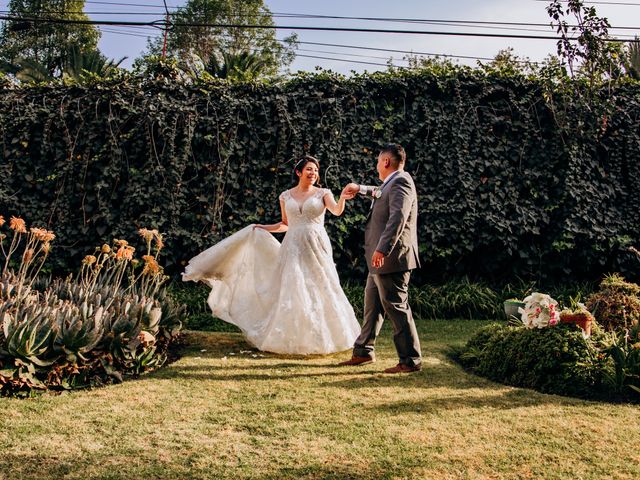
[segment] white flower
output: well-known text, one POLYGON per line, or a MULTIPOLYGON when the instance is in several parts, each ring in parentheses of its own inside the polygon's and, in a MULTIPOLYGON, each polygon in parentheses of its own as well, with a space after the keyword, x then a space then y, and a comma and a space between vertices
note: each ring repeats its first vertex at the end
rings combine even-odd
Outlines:
POLYGON ((380 188, 375 188, 373 192, 373 197, 377 199, 378 199, 382 196, 382 192, 380 188))

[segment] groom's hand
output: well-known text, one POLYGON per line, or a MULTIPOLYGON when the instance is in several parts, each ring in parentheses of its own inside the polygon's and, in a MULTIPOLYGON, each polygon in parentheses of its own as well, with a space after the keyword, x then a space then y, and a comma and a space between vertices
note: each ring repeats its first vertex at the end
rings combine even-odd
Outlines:
POLYGON ((354 196, 359 192, 360 188, 361 187, 357 184, 353 183, 349 183, 344 187, 343 192, 344 193, 348 195, 354 196))
POLYGON ((353 199, 355 195, 355 193, 353 193, 345 187, 342 191, 340 196, 341 198, 345 198, 347 200, 353 199))
POLYGON ((373 255, 372 258, 372 267, 375 268, 381 268, 384 264, 385 259, 385 255, 383 253, 376 250, 373 255))

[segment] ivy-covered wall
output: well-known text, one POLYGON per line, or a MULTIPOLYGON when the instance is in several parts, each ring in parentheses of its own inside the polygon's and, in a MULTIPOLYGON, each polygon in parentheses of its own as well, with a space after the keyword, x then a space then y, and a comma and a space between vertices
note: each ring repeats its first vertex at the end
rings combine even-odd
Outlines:
MULTIPOLYGON (((167 76, 153 80, 129 78, 87 86, 8 88, 0 89, 0 215, 20 215, 32 224, 46 225, 57 233, 52 263, 62 269, 78 266, 82 256, 106 239, 133 238, 138 227, 156 227, 167 235, 166 264, 176 273, 191 256, 246 224, 278 221, 278 193, 290 186, 293 158, 305 151, 319 158, 323 183, 337 194, 348 180, 371 184, 377 181, 375 166, 379 146, 391 140, 403 144, 408 152, 408 169, 415 177, 420 199, 420 236, 423 265, 419 278, 432 281, 462 274, 496 283, 520 277, 559 281, 597 277, 606 271, 634 272, 640 265, 626 245, 640 242, 640 86, 632 83, 603 94, 605 100, 547 88, 539 81, 461 71, 448 74, 418 73, 376 74, 345 79, 326 74, 299 77, 281 85, 186 85, 167 76)), ((343 278, 360 278, 365 268, 362 255, 363 220, 369 202, 355 199, 341 218, 327 216, 327 227, 334 243, 334 255, 343 278)))

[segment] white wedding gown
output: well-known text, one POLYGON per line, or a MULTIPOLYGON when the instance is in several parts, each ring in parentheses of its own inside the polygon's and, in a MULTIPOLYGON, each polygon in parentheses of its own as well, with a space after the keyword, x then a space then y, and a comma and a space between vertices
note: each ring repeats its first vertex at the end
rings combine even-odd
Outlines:
POLYGON ((332 255, 332 247, 324 226, 325 207, 323 197, 329 190, 319 189, 301 205, 286 191, 281 194, 288 220, 288 229, 281 244, 268 232, 248 226, 191 259, 183 274, 183 281, 203 281, 211 287, 208 303, 214 316, 239 327, 249 342, 262 351, 289 354, 327 354, 350 349, 361 330, 353 310, 341 287, 332 255))

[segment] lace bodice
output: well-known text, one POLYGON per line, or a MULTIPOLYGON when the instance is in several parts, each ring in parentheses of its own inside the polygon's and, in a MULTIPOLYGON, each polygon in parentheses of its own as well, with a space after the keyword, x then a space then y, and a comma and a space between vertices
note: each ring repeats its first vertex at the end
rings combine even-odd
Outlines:
POLYGON ((318 188, 315 192, 302 203, 296 200, 291 194, 291 190, 287 190, 281 193, 279 197, 284 203, 289 228, 304 225, 324 225, 325 206, 323 198, 327 193, 332 194, 329 189, 318 188))

